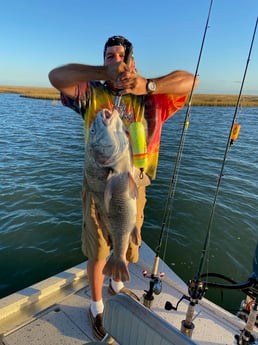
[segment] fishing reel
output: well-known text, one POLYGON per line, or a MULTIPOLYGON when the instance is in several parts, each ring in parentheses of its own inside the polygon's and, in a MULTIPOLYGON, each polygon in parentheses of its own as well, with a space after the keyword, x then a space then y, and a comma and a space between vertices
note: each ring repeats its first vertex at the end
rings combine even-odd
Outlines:
POLYGON ((241 308, 237 315, 243 320, 244 320, 246 324, 244 328, 243 330, 242 328, 240 335, 235 335, 235 339, 237 340, 237 344, 239 345, 243 345, 256 344, 256 340, 252 334, 254 327, 258 327, 258 301, 257 297, 256 300, 251 298, 252 297, 247 296, 246 300, 241 302, 241 308))
POLYGON ((144 277, 150 279, 149 288, 149 290, 144 290, 145 294, 143 296, 143 303, 145 307, 150 308, 154 299, 154 298, 153 294, 158 295, 161 293, 162 289, 162 282, 161 277, 162 279, 165 275, 165 273, 164 272, 160 272, 158 275, 152 274, 154 273, 150 274, 145 269, 142 273, 144 277))
POLYGON ((207 285, 201 280, 197 279, 193 279, 188 282, 188 292, 191 299, 197 303, 199 299, 200 301, 207 290, 207 285))
MULTIPOLYGON (((248 296, 247 295, 246 299, 242 300, 241 304, 240 305, 239 311, 237 312, 237 316, 245 322, 247 322, 249 316, 251 311, 252 311, 255 305, 255 300, 252 298, 248 296)), ((257 313, 255 324, 256 327, 258 327, 258 315, 257 313)))
MULTIPOLYGON (((239 311, 237 312, 237 316, 241 319, 247 323, 251 313, 253 313, 254 309, 257 308, 258 294, 258 278, 254 272, 249 279, 248 282, 250 283, 245 285, 245 287, 241 289, 246 295, 246 298, 241 302, 239 311)), ((258 314, 256 311, 256 315, 254 318, 253 323, 255 327, 258 327, 258 314)))
POLYGON ((193 322, 194 310, 195 306, 202 297, 207 289, 206 286, 201 280, 197 279, 193 279, 188 282, 188 291, 189 295, 183 295, 179 301, 178 301, 176 306, 174 307, 171 302, 167 301, 165 305, 165 309, 168 310, 177 310, 179 305, 184 299, 188 301, 189 301, 188 308, 186 313, 186 317, 185 319, 181 321, 181 332, 187 336, 187 337, 191 338, 195 326, 193 322))
POLYGON ((193 279, 188 281, 188 294, 190 295, 183 295, 178 301, 176 305, 177 306, 173 306, 171 302, 167 301, 165 304, 165 309, 168 310, 173 310, 177 311, 179 305, 183 300, 187 300, 193 304, 197 304, 199 299, 200 301, 207 290, 207 286, 203 282, 203 281, 197 279, 193 279))

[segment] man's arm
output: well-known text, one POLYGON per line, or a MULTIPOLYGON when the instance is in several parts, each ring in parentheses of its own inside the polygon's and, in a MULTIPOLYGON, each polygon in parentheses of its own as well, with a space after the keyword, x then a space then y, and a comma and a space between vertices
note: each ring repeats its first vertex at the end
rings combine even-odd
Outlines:
MULTIPOLYGON (((129 72, 128 67, 124 62, 118 62, 114 64, 102 66, 95 66, 80 64, 70 64, 55 68, 49 74, 49 79, 52 85, 63 93, 72 98, 76 97, 76 89, 78 84, 94 80, 108 80, 112 81, 115 87, 120 90, 120 94, 129 94, 142 95, 147 93, 146 87, 147 79, 134 72, 129 72)), ((152 79, 156 84, 156 89, 154 94, 165 94, 163 93, 178 95, 188 94, 191 90, 193 83, 194 75, 188 72, 179 70, 180 71, 174 71, 166 75, 152 79)), ((195 88, 198 84, 198 78, 195 79, 195 88)))
POLYGON ((65 65, 54 69, 49 72, 49 79, 52 85, 57 89, 68 96, 73 98, 76 97, 76 88, 78 84, 85 82, 96 80, 116 80, 119 74, 126 71, 128 69, 127 65, 122 62, 119 62, 114 64, 105 66, 94 66, 74 63, 65 65))
MULTIPOLYGON (((194 80, 194 76, 193 74, 186 71, 179 70, 170 73, 166 75, 159 78, 153 79, 156 83, 157 87, 155 93, 170 93, 175 95, 179 95, 186 94, 190 92, 192 88, 194 80)), ((196 78, 194 88, 196 88, 198 84, 199 80, 200 79, 196 78)))
MULTIPOLYGON (((152 78, 156 85, 156 89, 152 94, 167 94, 182 95, 187 94, 191 91, 193 84, 194 78, 194 74, 181 70, 177 70, 179 71, 174 71, 166 75, 156 78, 152 78)), ((128 72, 125 72, 120 75, 118 79, 113 85, 122 91, 119 92, 122 94, 132 93, 130 94, 141 95, 147 93, 146 87, 147 79, 137 74, 128 72)), ((198 78, 196 78, 194 87, 198 86, 198 78)))

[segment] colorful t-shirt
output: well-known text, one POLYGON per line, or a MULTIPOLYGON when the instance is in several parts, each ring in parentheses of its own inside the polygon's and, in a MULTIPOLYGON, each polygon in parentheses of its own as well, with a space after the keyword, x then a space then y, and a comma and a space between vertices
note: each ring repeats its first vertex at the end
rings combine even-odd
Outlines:
MULTIPOLYGON (((145 173, 153 180, 156 176, 156 172, 157 168, 160 145, 161 132, 163 123, 184 106, 187 95, 179 96, 163 94, 147 95, 138 96, 129 94, 122 97, 118 110, 123 121, 127 129, 129 129, 130 124, 134 122, 140 122, 144 125, 146 137, 148 158, 147 163, 144 169, 145 173)), ((61 100, 64 105, 69 107, 78 113, 81 114, 84 120, 85 136, 85 141, 87 142, 89 129, 96 115, 101 109, 105 108, 112 110, 116 93, 105 83, 96 81, 78 85, 77 90, 77 96, 73 99, 61 94, 61 100)))

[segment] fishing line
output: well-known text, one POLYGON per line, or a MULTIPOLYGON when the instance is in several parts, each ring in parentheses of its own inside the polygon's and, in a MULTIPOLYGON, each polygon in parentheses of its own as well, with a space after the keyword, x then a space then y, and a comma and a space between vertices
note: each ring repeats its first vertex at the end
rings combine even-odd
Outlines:
POLYGON ((230 147, 237 138, 240 129, 240 125, 236 123, 236 119, 238 114, 242 92, 244 84, 249 63, 257 28, 258 21, 258 17, 257 17, 254 29, 250 47, 249 52, 241 85, 237 101, 229 134, 227 143, 221 168, 218 179, 212 206, 206 236, 201 254, 198 272, 196 277, 197 281, 200 279, 203 269, 204 264, 204 260, 206 256, 207 250, 209 243, 214 216, 216 205, 218 195, 222 177, 223 175, 224 168, 230 147))
POLYGON ((163 239, 166 228, 168 228, 171 217, 172 206, 174 198, 179 171, 180 166, 181 162, 185 139, 187 130, 189 126, 190 115, 191 105, 193 95, 194 87, 197 77, 201 58, 205 40, 209 22, 213 1, 211 0, 210 3, 209 9, 202 41, 198 59, 191 91, 189 95, 188 104, 183 126, 181 134, 176 158, 174 168, 170 182, 167 199, 165 205, 160 235, 157 247, 156 248, 156 262, 154 262, 153 270, 153 274, 157 274, 158 262, 159 257, 163 239))

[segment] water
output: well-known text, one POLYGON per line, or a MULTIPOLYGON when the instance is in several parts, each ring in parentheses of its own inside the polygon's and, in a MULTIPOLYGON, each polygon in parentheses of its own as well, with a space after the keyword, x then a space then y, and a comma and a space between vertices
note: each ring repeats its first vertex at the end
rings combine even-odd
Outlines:
MULTIPOLYGON (((49 101, 23 98, 13 94, 0 94, 0 142, 1 148, 0 177, 1 181, 0 190, 0 298, 5 296, 85 260, 80 249, 81 215, 80 196, 84 153, 83 122, 79 115, 57 103, 49 101)), ((172 215, 169 230, 164 234, 160 256, 186 281, 196 275, 198 268, 210 217, 211 208, 235 108, 193 107, 191 111, 190 125, 187 133, 175 196, 172 206, 172 215)), ((233 145, 227 158, 217 200, 211 233, 209 249, 207 253, 208 263, 204 265, 204 271, 221 273, 239 282, 247 279, 253 269, 253 259, 258 238, 257 232, 258 224, 258 194, 257 173, 258 168, 257 135, 258 131, 257 108, 241 109, 239 120, 242 126, 239 138, 233 145)), ((157 178, 149 189, 143 231, 143 238, 152 248, 156 247, 159 239, 165 203, 185 114, 185 108, 167 122, 163 129, 158 173, 157 178)), ((239 292, 224 292, 222 297, 220 291, 210 290, 205 295, 229 310, 235 312, 243 295, 239 292)), ((147 280, 143 290, 149 286, 147 280)))

